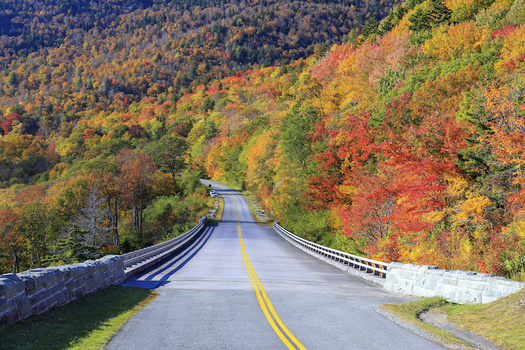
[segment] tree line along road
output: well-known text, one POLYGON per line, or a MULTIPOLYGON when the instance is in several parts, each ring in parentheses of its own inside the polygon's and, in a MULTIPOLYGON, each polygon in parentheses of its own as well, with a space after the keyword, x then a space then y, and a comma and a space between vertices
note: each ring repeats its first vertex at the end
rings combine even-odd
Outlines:
POLYGON ((302 252, 285 241, 269 227, 258 225, 254 222, 247 203, 241 195, 216 183, 204 182, 212 185, 225 202, 223 216, 220 225, 207 227, 198 240, 184 252, 127 281, 126 284, 156 289, 161 294, 126 324, 104 349, 360 349, 445 349, 439 345, 410 332, 379 315, 374 309, 380 304, 411 300, 404 296, 390 292, 341 271, 302 252))

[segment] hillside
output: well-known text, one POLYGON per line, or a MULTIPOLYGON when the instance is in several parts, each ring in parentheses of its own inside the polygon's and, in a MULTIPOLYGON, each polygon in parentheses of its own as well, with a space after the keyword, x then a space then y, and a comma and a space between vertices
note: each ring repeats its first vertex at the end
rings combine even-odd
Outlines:
POLYGON ((206 192, 197 185, 201 168, 190 166, 188 148, 193 142, 189 133, 200 120, 197 114, 213 110, 216 96, 186 107, 179 99, 197 98, 203 91, 220 93, 222 84, 244 75, 246 71, 271 66, 287 67, 296 60, 324 53, 331 45, 357 36, 364 24, 386 16, 395 1, 287 1, 267 0, 243 2, 195 1, 105 1, 7 0, 0 4, 0 226, 2 230, 0 271, 6 271, 71 262, 113 252, 125 251, 173 237, 191 226, 206 209, 206 192))
MULTIPOLYGON (((94 246, 98 252, 119 251, 127 250, 168 238, 184 230, 206 208, 206 192, 198 186, 198 176, 207 176, 249 189, 285 228, 315 241, 382 260, 438 265, 443 268, 480 271, 518 279, 525 279, 525 212, 523 163, 525 67, 525 11, 522 0, 479 1, 475 0, 410 0, 389 11, 391 3, 309 2, 198 3, 130 2, 123 8, 120 1, 98 3, 108 16, 97 17, 96 4, 80 2, 70 8, 53 4, 38 13, 30 1, 17 12, 4 10, 3 21, 12 23, 2 38, 2 63, 0 165, 3 268, 6 272, 16 256, 20 266, 28 267, 65 262, 74 247, 94 246), (90 227, 82 223, 96 218, 97 225, 90 227), (70 241, 58 244, 69 230, 70 241), (74 222, 86 231, 70 230, 74 222)), ((76 259, 89 253, 76 250, 76 259)))
MULTIPOLYGON (((342 41, 363 24, 371 13, 383 17, 393 3, 359 2, 321 2, 299 1, 292 2, 272 1, 241 3, 142 1, 120 2, 91 2, 79 1, 6 1, 1 4, 0 21, 3 25, 0 42, 0 134, 5 135, 11 132, 13 123, 20 125, 20 134, 45 137, 47 145, 56 141, 50 134, 62 132, 67 139, 72 128, 80 121, 103 111, 128 112, 131 102, 140 102, 146 97, 173 102, 199 85, 215 79, 227 77, 247 67, 277 64, 321 52, 333 43, 342 41)), ((27 165, 35 170, 30 170, 7 160, 0 169, 0 182, 4 187, 17 182, 27 183, 29 178, 50 169, 54 164, 34 159, 27 165)))
POLYGON ((421 3, 409 1, 397 8, 377 26, 369 28, 368 36, 334 46, 322 59, 312 58, 283 67, 257 70, 222 81, 222 90, 203 90, 178 102, 186 115, 193 113, 200 101, 214 100, 209 109, 196 112, 199 120, 189 134, 193 163, 212 177, 242 186, 257 194, 260 200, 289 229, 308 238, 351 251, 360 252, 380 260, 437 265, 443 268, 481 271, 524 280, 525 262, 523 148, 524 133, 525 11, 521 1, 428 1, 421 3))

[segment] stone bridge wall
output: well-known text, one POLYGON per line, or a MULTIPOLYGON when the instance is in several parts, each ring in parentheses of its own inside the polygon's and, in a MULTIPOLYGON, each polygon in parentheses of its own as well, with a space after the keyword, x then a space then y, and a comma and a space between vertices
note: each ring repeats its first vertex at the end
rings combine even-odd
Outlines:
POLYGON ((525 287, 525 283, 510 280, 500 277, 480 273, 465 271, 452 271, 440 269, 434 266, 422 265, 405 264, 394 262, 389 265, 386 279, 385 288, 394 291, 421 297, 432 297, 437 296, 442 297, 451 302, 463 304, 471 304, 488 303, 511 294, 519 291, 525 287))
POLYGON ((81 263, 56 267, 34 269, 15 274, 8 274, 0 275, 0 327, 27 318, 28 316, 40 314, 50 309, 79 299, 98 290, 105 288, 113 284, 121 284, 124 280, 124 262, 122 257, 116 256, 107 256, 95 261, 91 260, 81 263))

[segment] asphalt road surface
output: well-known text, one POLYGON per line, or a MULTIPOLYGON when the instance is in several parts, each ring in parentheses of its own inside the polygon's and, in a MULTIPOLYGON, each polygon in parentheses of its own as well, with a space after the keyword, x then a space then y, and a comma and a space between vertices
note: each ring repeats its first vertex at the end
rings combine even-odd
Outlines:
POLYGON ((161 294, 126 324, 104 349, 288 349, 445 349, 439 345, 404 329, 386 319, 373 310, 377 305, 408 300, 405 296, 393 293, 337 269, 308 255, 289 244, 270 228, 255 224, 245 200, 235 192, 221 185, 211 183, 224 201, 224 213, 219 226, 207 227, 199 239, 186 252, 129 280, 127 284, 156 289, 161 294))

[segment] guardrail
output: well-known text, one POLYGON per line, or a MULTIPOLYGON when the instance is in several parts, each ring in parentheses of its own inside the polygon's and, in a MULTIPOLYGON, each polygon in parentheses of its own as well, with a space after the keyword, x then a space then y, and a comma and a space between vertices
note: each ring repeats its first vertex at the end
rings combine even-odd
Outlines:
POLYGON ((389 264, 358 256, 320 245, 307 240, 300 237, 285 229, 276 222, 275 221, 273 226, 276 232, 277 232, 286 239, 318 255, 322 256, 338 263, 349 266, 364 272, 372 274, 378 278, 386 278, 387 270, 389 264))
POLYGON ((182 249, 199 234, 206 223, 207 217, 203 216, 197 225, 189 231, 180 236, 168 241, 152 246, 128 253, 121 255, 124 259, 125 275, 126 279, 156 264, 166 258, 180 249, 182 249))

